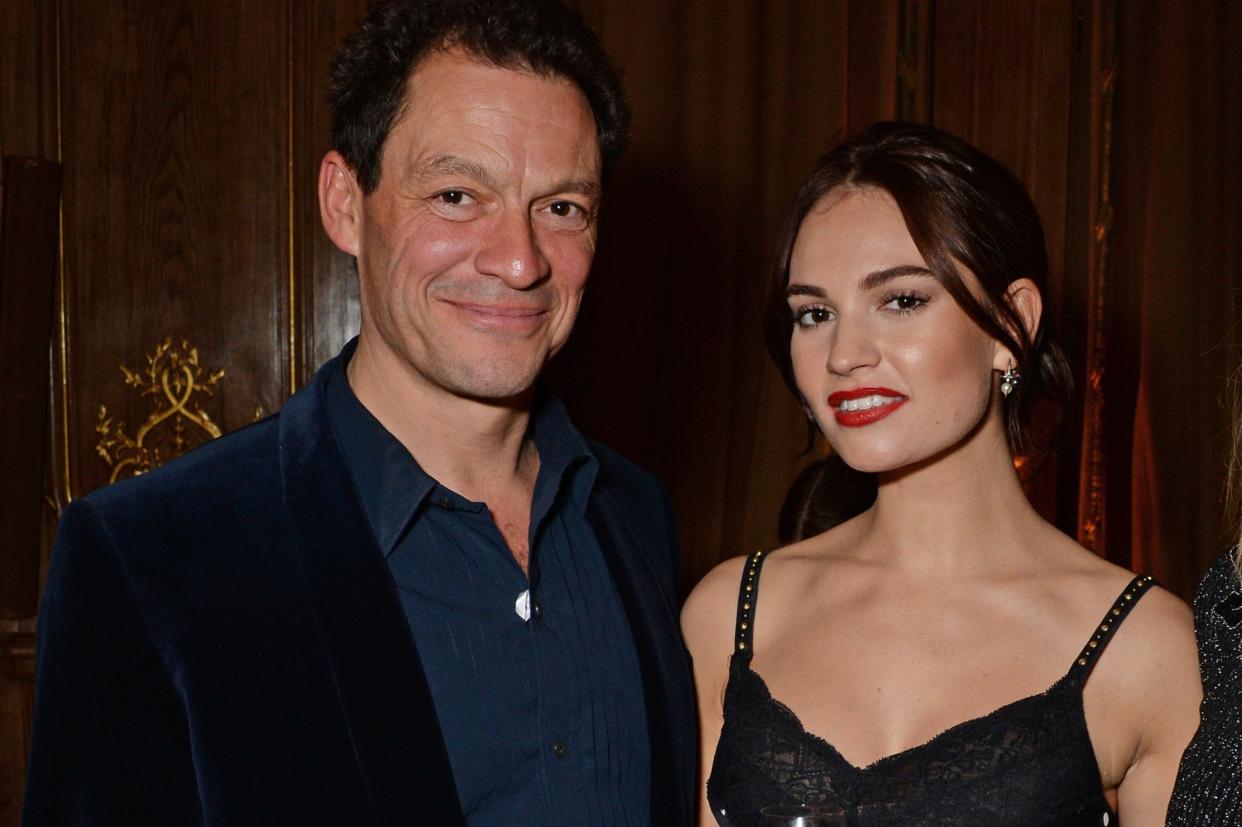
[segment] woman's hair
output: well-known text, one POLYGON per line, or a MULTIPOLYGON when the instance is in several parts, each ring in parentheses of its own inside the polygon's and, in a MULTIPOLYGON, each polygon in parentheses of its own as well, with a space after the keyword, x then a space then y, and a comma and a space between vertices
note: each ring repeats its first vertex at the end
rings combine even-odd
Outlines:
POLYGON ((803 469, 790 487, 779 513, 778 536, 781 544, 786 545, 824 532, 866 511, 875 501, 877 492, 875 476, 851 468, 837 454, 813 462, 803 469))
POLYGON ((881 121, 843 142, 821 158, 795 197, 778 239, 778 252, 765 319, 767 346, 787 385, 806 406, 795 380, 790 350, 793 321, 786 298, 792 251, 802 223, 818 202, 833 191, 875 189, 886 191, 898 205, 910 234, 929 269, 962 308, 986 332, 1013 352, 1021 380, 1006 401, 1006 424, 1012 450, 1031 454, 1031 442, 1043 442, 1035 448, 1051 448, 1051 438, 1035 440, 1034 404, 1042 398, 1055 402, 1058 423, 1074 388, 1068 361, 1051 337, 1048 312, 1031 335, 1006 293, 1013 281, 1028 277, 1044 294, 1048 270, 1044 234, 1033 203, 1019 180, 999 163, 968 143, 935 127, 881 121), (978 296, 964 282, 957 263, 975 275, 979 285, 978 296))

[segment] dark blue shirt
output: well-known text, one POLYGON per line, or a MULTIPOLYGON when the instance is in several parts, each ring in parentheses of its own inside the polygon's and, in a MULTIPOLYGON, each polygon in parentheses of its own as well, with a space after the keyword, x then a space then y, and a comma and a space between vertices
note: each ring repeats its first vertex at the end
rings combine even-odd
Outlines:
POLYGON ((585 515, 599 463, 557 399, 544 396, 534 410, 529 431, 541 459, 531 508, 529 580, 514 560, 485 503, 471 501, 437 483, 359 401, 349 387, 342 363, 325 387, 328 412, 380 548, 387 559, 430 686, 463 811, 471 826, 648 825, 650 756, 640 671, 627 620, 601 551, 585 515))

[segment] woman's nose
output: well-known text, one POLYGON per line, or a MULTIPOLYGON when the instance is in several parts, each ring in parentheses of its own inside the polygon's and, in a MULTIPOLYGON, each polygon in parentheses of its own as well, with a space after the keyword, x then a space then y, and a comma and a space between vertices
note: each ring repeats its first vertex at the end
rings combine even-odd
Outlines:
POLYGON ((846 375, 862 367, 874 366, 878 361, 878 350, 873 336, 865 320, 845 320, 839 318, 835 324, 827 360, 827 367, 833 374, 846 375))

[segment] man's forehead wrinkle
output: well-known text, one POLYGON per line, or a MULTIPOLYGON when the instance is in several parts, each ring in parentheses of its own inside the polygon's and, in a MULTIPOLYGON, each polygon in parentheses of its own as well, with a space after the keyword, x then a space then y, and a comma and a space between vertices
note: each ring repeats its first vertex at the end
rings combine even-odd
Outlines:
POLYGON ((496 184, 495 175, 483 164, 475 160, 448 153, 439 153, 424 159, 412 159, 410 173, 414 179, 424 183, 446 176, 466 176, 490 185, 496 184))

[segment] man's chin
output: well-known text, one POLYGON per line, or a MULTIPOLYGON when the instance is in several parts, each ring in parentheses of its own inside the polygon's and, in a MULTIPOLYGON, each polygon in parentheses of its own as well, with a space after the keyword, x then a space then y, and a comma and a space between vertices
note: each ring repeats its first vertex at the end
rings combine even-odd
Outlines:
POLYGON ((529 402, 540 371, 527 368, 513 370, 471 371, 466 375, 459 375, 444 383, 447 389, 461 397, 496 405, 525 407, 529 402))

